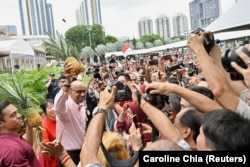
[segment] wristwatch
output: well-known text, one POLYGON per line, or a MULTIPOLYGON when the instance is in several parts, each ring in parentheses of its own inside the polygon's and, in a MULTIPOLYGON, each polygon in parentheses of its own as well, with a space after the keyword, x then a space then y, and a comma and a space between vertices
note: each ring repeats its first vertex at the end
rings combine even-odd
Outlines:
POLYGON ((99 113, 105 113, 107 111, 105 109, 101 108, 98 107, 96 110, 94 108, 93 115, 95 115, 99 113))
POLYGON ((63 86, 69 88, 71 87, 70 83, 68 86, 65 82, 63 85, 63 86))

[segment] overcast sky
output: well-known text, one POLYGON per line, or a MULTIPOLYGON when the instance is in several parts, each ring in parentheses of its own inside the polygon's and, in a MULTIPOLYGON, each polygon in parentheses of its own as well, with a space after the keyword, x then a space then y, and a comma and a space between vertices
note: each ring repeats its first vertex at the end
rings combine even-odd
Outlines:
MULTIPOLYGON (((189 4, 192 0, 101 0, 101 8, 103 25, 105 29, 106 34, 111 35, 118 37, 133 37, 138 38, 138 33, 137 24, 138 20, 142 17, 150 17, 153 21, 153 25, 155 24, 154 19, 158 16, 163 14, 169 16, 172 24, 172 17, 177 13, 183 13, 187 15, 189 27, 190 27, 189 4)), ((79 7, 82 0, 47 0, 47 3, 51 3, 53 9, 55 29, 59 31, 59 33, 63 33, 71 27, 76 25, 75 12, 79 7), (67 23, 62 22, 62 19, 65 19, 67 23)), ((21 35, 21 28, 18 4, 18 0, 0 0, 0 25, 16 25, 17 29, 19 35, 21 35)), ((235 0, 221 0, 222 6, 222 14, 234 5, 235 0)))

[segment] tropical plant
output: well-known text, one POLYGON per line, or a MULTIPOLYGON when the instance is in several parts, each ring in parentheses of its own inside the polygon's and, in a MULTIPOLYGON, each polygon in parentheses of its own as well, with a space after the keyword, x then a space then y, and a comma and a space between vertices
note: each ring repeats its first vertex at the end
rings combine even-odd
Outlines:
POLYGON ((154 46, 159 46, 163 45, 163 44, 162 40, 159 39, 154 41, 154 46))
MULTIPOLYGON (((1 75, 0 82, 0 94, 1 100, 7 100, 9 101, 17 107, 22 115, 27 119, 27 122, 30 126, 35 127, 40 126, 42 119, 38 111, 41 109, 38 109, 38 108, 44 98, 44 94, 40 91, 40 86, 36 86, 40 83, 36 80, 40 77, 37 75, 36 77, 30 78, 27 76, 30 74, 23 72, 25 71, 17 71, 15 75, 7 76, 11 74, 5 74, 1 75), (37 88, 39 89, 35 91, 36 87, 37 88)), ((44 88, 44 83, 43 86, 44 88)))
POLYGON ((100 60, 100 61, 104 61, 105 60, 106 46, 102 44, 98 45, 95 49, 95 50, 99 56, 100 60))
POLYGON ((136 44, 136 49, 144 49, 144 44, 142 42, 138 41, 136 44))
POLYGON ((116 48, 117 51, 121 51, 124 45, 124 42, 122 41, 117 41, 115 42, 116 48))
POLYGON ((52 36, 48 34, 49 38, 49 40, 44 40, 43 46, 44 46, 46 50, 50 55, 54 56, 59 59, 65 60, 66 58, 72 56, 70 57, 74 57, 78 59, 79 59, 80 52, 75 44, 71 44, 67 43, 63 35, 62 35, 57 32, 57 37, 56 39, 52 36))
POLYGON ((145 44, 145 48, 152 48, 154 46, 153 43, 149 42, 146 42, 145 44))
POLYGON ((57 30, 56 35, 57 33, 57 39, 56 39, 52 36, 48 34, 49 36, 49 40, 44 40, 44 43, 43 44, 47 51, 49 51, 51 55, 52 55, 58 58, 65 59, 69 54, 70 56, 70 51, 69 46, 64 39, 63 35, 59 34, 57 30))
POLYGON ((155 40, 159 39, 163 41, 163 40, 160 36, 155 34, 150 34, 152 35, 145 35, 140 38, 140 41, 145 44, 147 42, 151 42, 152 44, 155 40))
POLYGON ((112 52, 117 51, 116 47, 114 43, 107 43, 106 46, 106 51, 108 52, 112 52))
POLYGON ((103 31, 103 27, 102 26, 98 24, 95 24, 91 26, 83 25, 78 25, 71 28, 65 33, 66 42, 71 45, 76 46, 79 51, 83 48, 87 46, 94 48, 98 45, 101 44, 105 44, 105 35, 103 31))

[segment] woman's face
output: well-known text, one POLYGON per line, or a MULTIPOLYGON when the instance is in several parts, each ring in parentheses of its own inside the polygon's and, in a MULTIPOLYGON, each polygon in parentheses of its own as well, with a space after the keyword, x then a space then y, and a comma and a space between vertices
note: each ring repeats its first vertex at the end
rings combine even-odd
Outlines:
POLYGON ((49 118, 53 120, 56 120, 56 115, 54 109, 53 110, 54 104, 52 103, 48 103, 46 110, 47 116, 49 118))

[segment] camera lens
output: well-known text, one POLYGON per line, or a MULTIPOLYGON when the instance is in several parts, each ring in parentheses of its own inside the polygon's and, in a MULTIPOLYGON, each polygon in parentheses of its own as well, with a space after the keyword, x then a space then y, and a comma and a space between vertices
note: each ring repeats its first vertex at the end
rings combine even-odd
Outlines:
MULTIPOLYGON (((243 68, 247 68, 247 67, 243 60, 236 54, 236 49, 238 48, 234 48, 232 49, 226 49, 223 53, 221 58, 222 64, 224 68, 227 72, 238 72, 231 66, 231 62, 236 62, 239 66, 243 68)), ((242 47, 242 51, 250 57, 250 52, 244 47, 242 47)))

